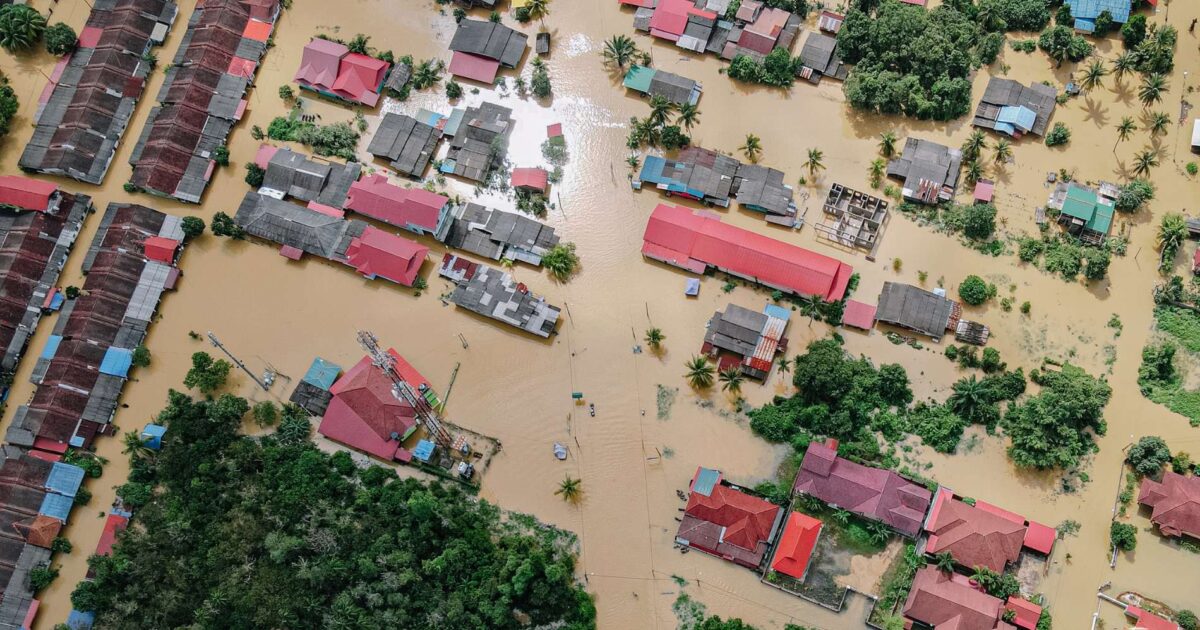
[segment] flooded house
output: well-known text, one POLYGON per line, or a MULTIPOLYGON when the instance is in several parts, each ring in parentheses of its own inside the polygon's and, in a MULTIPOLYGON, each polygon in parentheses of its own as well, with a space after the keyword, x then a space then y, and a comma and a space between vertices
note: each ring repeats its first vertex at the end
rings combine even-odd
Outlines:
POLYGON ((263 195, 278 199, 292 198, 307 202, 312 202, 332 208, 342 208, 350 189, 361 173, 362 167, 358 162, 339 163, 320 160, 284 147, 279 148, 263 144, 256 157, 256 162, 264 171, 263 183, 258 192, 263 195))
POLYGON ((652 213, 643 236, 642 253, 644 257, 699 274, 704 274, 711 268, 789 294, 836 302, 844 297, 854 268, 836 259, 721 222, 718 216, 660 203, 652 213))
POLYGON ((886 173, 888 177, 902 181, 902 195, 905 200, 929 205, 952 200, 959 179, 962 160, 961 150, 926 140, 911 137, 907 139, 901 155, 888 163, 886 173))
POLYGON ((31 400, 17 409, 5 438, 11 444, 60 456, 70 447, 87 448, 98 434, 107 433, 132 363, 133 351, 143 342, 163 294, 174 287, 180 272, 175 265, 184 237, 180 219, 139 205, 110 203, 82 264, 86 277, 79 298, 67 301, 33 369, 30 381, 38 386, 31 400))
POLYGON ((378 127, 367 148, 367 152, 378 158, 388 161, 391 168, 400 174, 413 179, 421 179, 437 151, 443 132, 438 128, 419 121, 411 116, 390 112, 383 115, 378 127))
POLYGON ((1076 236, 1086 243, 1094 245, 1102 245, 1110 232, 1115 211, 1115 202, 1120 190, 1113 184, 1102 182, 1096 187, 1089 187, 1076 182, 1059 182, 1048 199, 1047 206, 1059 210, 1057 221, 1068 233, 1076 236))
POLYGON ((800 65, 796 76, 814 84, 819 84, 823 77, 839 81, 845 81, 849 75, 849 67, 843 63, 837 49, 837 37, 819 32, 809 32, 800 53, 800 65))
POLYGON ((889 214, 890 202, 872 195, 855 190, 834 182, 822 206, 824 219, 814 227, 821 235, 840 244, 867 250, 872 253, 867 257, 871 261, 880 242, 880 238, 889 214))
POLYGON ((312 416, 323 416, 332 400, 332 394, 330 390, 342 373, 341 366, 320 357, 316 357, 289 397, 290 402, 304 409, 312 416))
POLYGON ((526 34, 496 22, 466 18, 460 21, 449 45, 452 55, 448 71, 453 76, 483 83, 489 86, 493 84, 500 67, 515 68, 519 65, 528 46, 526 34))
POLYGON ((1017 138, 1029 133, 1039 136, 1045 135, 1056 105, 1057 91, 1054 87, 1035 82, 1025 86, 1018 81, 997 77, 990 77, 971 124, 977 127, 994 130, 1000 133, 1017 138))
MULTIPOLYGON (((1090 34, 1094 33, 1097 20, 1101 13, 1107 13, 1113 23, 1120 25, 1127 22, 1133 10, 1133 0, 1065 0, 1064 4, 1070 8, 1070 14, 1074 21, 1074 29, 1079 32, 1090 34)), ((1158 0, 1152 0, 1149 4, 1156 4, 1158 0)))
POLYGON ((762 566, 769 548, 783 522, 784 512, 781 508, 728 482, 720 471, 699 467, 689 486, 688 500, 675 539, 677 545, 694 549, 755 570, 762 566))
POLYGON ((708 149, 692 146, 683 150, 673 159, 649 155, 645 159, 639 175, 631 184, 638 190, 648 182, 669 196, 677 195, 721 207, 729 207, 731 198, 747 209, 762 213, 768 222, 793 227, 798 223, 793 187, 785 183, 785 174, 779 170, 754 164, 745 164, 734 158, 708 149))
POLYGON ((511 109, 492 103, 484 102, 478 106, 454 110, 444 128, 444 134, 451 138, 446 158, 442 161, 441 172, 458 176, 476 182, 484 182, 494 167, 503 164, 507 154, 507 144, 514 125, 511 109))
POLYGON ((989 594, 978 588, 966 576, 941 571, 931 565, 917 571, 901 613, 909 626, 926 628, 953 628, 957 630, 1016 630, 1015 626, 1004 620, 1006 611, 1004 601, 989 594))
POLYGON ((85 219, 92 209, 91 197, 64 192, 52 183, 10 175, 0 176, 0 313, 0 350, 4 351, 0 364, 0 373, 10 374, 15 370, 44 312, 57 308, 64 298, 55 286, 85 219))
POLYGON ((520 167, 512 169, 510 176, 510 182, 513 189, 519 193, 544 195, 547 191, 549 184, 549 174, 545 169, 538 167, 520 167))
POLYGON ((879 298, 875 317, 876 321, 912 331, 932 338, 938 342, 947 331, 956 332, 961 315, 961 305, 942 294, 931 292, 912 285, 889 282, 885 282, 879 298))
POLYGON ((346 199, 341 208, 398 227, 419 235, 439 234, 448 226, 452 206, 448 197, 416 187, 406 188, 390 183, 383 174, 376 173, 366 176, 350 185, 346 199))
POLYGON ((1200 477, 1182 475, 1166 470, 1160 482, 1147 477, 1142 480, 1138 497, 1138 504, 1149 507, 1151 511, 1150 519, 1162 535, 1168 537, 1189 537, 1195 540, 1200 540, 1200 477))
POLYGON ((723 58, 731 59, 742 54, 760 60, 764 58, 776 48, 782 48, 790 51, 795 38, 803 23, 801 17, 781 8, 769 7, 757 0, 743 0, 735 15, 735 27, 726 41, 721 54, 723 58))
POLYGON ((215 169, 217 150, 224 150, 229 133, 245 112, 248 103, 246 95, 267 47, 279 9, 277 0, 209 0, 194 10, 181 44, 168 70, 157 97, 158 105, 151 111, 130 158, 133 169, 130 183, 146 191, 190 203, 199 203, 215 169))
POLYGON ((460 307, 543 338, 548 338, 555 330, 561 311, 558 307, 550 305, 542 297, 533 295, 523 283, 518 283, 510 274, 491 267, 468 261, 448 252, 444 257, 438 275, 450 280, 456 285, 449 297, 450 301, 460 307))
POLYGON ((789 513, 769 564, 769 570, 785 575, 801 582, 805 580, 820 537, 823 525, 820 520, 799 512, 794 511, 789 513))
POLYGON ((704 53, 719 18, 715 12, 699 8, 689 0, 658 0, 657 5, 639 10, 635 17, 635 27, 647 31, 654 37, 672 42, 678 47, 695 52, 704 53), (646 17, 650 18, 645 21, 638 19, 646 17))
POLYGON ((505 259, 540 266, 543 256, 559 243, 559 237, 553 228, 523 214, 496 210, 472 202, 455 207, 444 234, 439 233, 438 240, 449 247, 494 260, 505 259))
POLYGON ((353 52, 343 43, 315 36, 304 48, 300 65, 293 79, 301 88, 331 99, 372 108, 377 105, 391 65, 389 62, 364 54, 353 52))
POLYGON ((696 105, 702 93, 702 87, 698 82, 683 76, 646 66, 632 65, 624 77, 623 84, 625 88, 650 97, 659 96, 674 104, 687 104, 696 105))
POLYGON ((1052 551, 1057 535, 1054 529, 980 500, 971 503, 955 496, 948 488, 940 487, 924 527, 928 537, 924 551, 930 555, 949 553, 959 567, 970 569, 983 567, 1002 574, 1009 566, 1018 564, 1024 552, 1030 552, 1047 557, 1052 551))
POLYGON ((178 11, 176 4, 169 0, 95 0, 74 51, 59 62, 39 100, 34 118, 35 129, 19 160, 19 166, 24 170, 61 176, 96 185, 102 183, 154 65, 151 49, 163 43, 178 11))
POLYGON ((762 313, 733 304, 729 304, 724 311, 717 311, 708 322, 700 354, 717 360, 720 369, 737 368, 744 374, 754 379, 765 380, 774 365, 777 354, 786 352, 787 340, 785 336, 790 314, 788 309, 771 304, 766 305, 762 313))
POLYGON ((890 470, 862 465, 838 456, 836 442, 825 443, 813 442, 808 446, 792 489, 793 494, 807 494, 828 504, 880 523, 905 536, 912 538, 920 534, 923 522, 931 502, 932 494, 928 489, 890 470))

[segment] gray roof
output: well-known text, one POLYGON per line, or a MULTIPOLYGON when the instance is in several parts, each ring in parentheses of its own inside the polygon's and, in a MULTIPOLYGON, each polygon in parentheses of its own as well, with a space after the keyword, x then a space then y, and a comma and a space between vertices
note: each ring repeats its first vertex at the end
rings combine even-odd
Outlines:
POLYGON ((527 38, 525 34, 503 25, 485 20, 465 19, 460 22, 449 46, 452 51, 468 53, 498 61, 506 67, 513 68, 519 64, 527 45, 527 38))
POLYGON ((796 213, 793 201, 793 189, 784 182, 784 173, 778 170, 755 164, 741 164, 737 170, 734 194, 738 204, 751 206, 771 214, 791 216, 796 213))
POLYGON ((263 187, 303 201, 311 201, 338 208, 342 207, 351 185, 357 180, 362 166, 355 161, 343 164, 320 161, 286 148, 280 148, 270 159, 264 176, 263 187))
POLYGON ((663 170, 663 175, 684 182, 688 188, 702 192, 706 199, 727 203, 732 190, 734 180, 742 164, 734 158, 706 149, 693 146, 681 151, 676 160, 667 160, 663 170))
MULTIPOLYGON (((449 299, 458 306, 542 337, 549 337, 554 331, 561 312, 559 308, 546 303, 544 299, 522 290, 510 274, 488 266, 469 263, 471 270, 466 277, 456 280, 457 285, 449 299)), ((454 279, 457 275, 451 268, 457 261, 457 257, 447 254, 438 275, 454 279)))
POLYGON ((402 62, 397 62, 394 66, 387 79, 385 85, 388 90, 393 90, 399 92, 411 79, 413 72, 412 66, 402 62))
POLYGON ((704 341, 718 348, 743 356, 752 356, 768 319, 766 314, 748 309, 735 304, 728 304, 724 312, 716 311, 708 323, 704 341))
POLYGON ((506 258, 540 266, 542 256, 560 241, 554 229, 525 215, 495 210, 473 203, 467 203, 455 209, 448 233, 442 241, 449 247, 460 249, 494 260, 506 258))
POLYGON ((301 250, 306 253, 341 262, 352 239, 362 233, 366 226, 363 221, 345 219, 329 215, 292 203, 250 191, 245 195, 235 217, 235 222, 250 235, 301 250))
POLYGON ((904 328, 933 337, 939 338, 945 334, 953 312, 954 302, 944 297, 911 285, 885 282, 879 301, 876 313, 876 320, 904 328))
POLYGON ((685 103, 696 104, 700 96, 700 87, 697 81, 669 72, 657 70, 651 80, 648 93, 653 96, 661 96, 673 103, 681 104, 685 103))
POLYGON ((806 39, 800 54, 801 65, 812 70, 815 75, 808 78, 813 83, 819 82, 821 77, 826 77, 843 80, 848 76, 848 70, 841 60, 836 50, 837 42, 836 37, 817 32, 811 32, 806 39))
POLYGON ((410 116, 394 113, 386 113, 368 147, 368 152, 376 156, 390 160, 390 164, 396 171, 409 177, 418 178, 422 177, 436 151, 442 132, 435 128, 420 122, 410 116))
POLYGON ((507 142, 513 128, 512 109, 484 101, 480 106, 466 109, 462 121, 451 140, 446 159, 449 164, 453 166, 453 174, 475 181, 483 181, 492 166, 492 147, 494 142, 502 145, 501 160, 507 151, 507 142))
POLYGON ((902 155, 889 163, 887 169, 887 176, 904 180, 903 193, 906 199, 928 203, 936 203, 939 197, 944 199, 952 197, 953 191, 957 184, 962 158, 960 150, 929 141, 911 137, 907 139, 902 155))
POLYGON ((1057 91, 1054 87, 1039 83, 1032 83, 1027 86, 1010 79, 992 77, 989 81, 982 98, 976 110, 972 125, 993 130, 1001 108, 1007 106, 1023 106, 1035 112, 1036 118, 1031 132, 1040 136, 1045 135, 1050 119, 1057 104, 1057 91))

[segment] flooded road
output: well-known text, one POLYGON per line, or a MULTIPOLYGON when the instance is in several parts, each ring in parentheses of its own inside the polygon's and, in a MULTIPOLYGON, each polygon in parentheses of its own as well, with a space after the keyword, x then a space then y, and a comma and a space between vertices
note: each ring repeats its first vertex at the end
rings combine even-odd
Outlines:
MULTIPOLYGON (((861 627, 861 612, 837 615, 759 583, 756 575, 699 553, 681 555, 671 547, 681 502, 676 497, 698 465, 720 468, 730 478, 747 484, 770 478, 787 451, 756 438, 720 391, 697 395, 682 381, 683 361, 699 349, 706 319, 730 301, 757 308, 768 296, 745 288, 722 294, 723 279, 705 278, 699 299, 682 296, 685 273, 641 259, 641 233, 659 195, 628 188, 624 143, 628 118, 648 112, 599 61, 604 38, 632 32, 632 15, 609 0, 553 2, 546 24, 556 41, 548 61, 556 95, 547 103, 468 87, 462 103, 476 104, 486 97, 513 109, 517 127, 509 157, 515 166, 539 165, 546 124, 563 122, 570 158, 546 220, 578 247, 583 270, 566 285, 531 267, 514 267, 516 278, 565 309, 559 335, 543 342, 439 302, 448 285, 433 270, 444 249, 430 240, 429 289, 421 296, 392 284, 365 281, 350 269, 313 260, 290 263, 269 246, 205 236, 187 247, 178 291, 165 299, 147 341, 154 362, 127 385, 115 423, 123 430, 138 430, 162 405, 168 388, 180 386, 191 352, 211 348, 187 333, 212 331, 256 372, 271 364, 289 378, 265 393, 242 374, 233 374, 233 389, 252 400, 285 398, 315 355, 350 367, 361 355, 354 331, 371 329, 444 391, 455 366, 461 364, 447 410, 450 421, 500 439, 504 446, 484 478, 481 497, 574 531, 582 542, 580 566, 596 599, 602 628, 673 628, 674 574, 691 582, 686 591, 714 613, 773 629, 789 622, 829 629, 861 627), (583 479, 583 500, 576 508, 552 493, 567 474, 583 479), (660 327, 667 337, 662 354, 632 352, 649 326, 660 327), (666 420, 656 418, 658 385, 679 389, 666 420), (570 399, 579 390, 598 409, 594 418, 570 399), (566 463, 553 459, 554 441, 572 446, 566 463)), ((725 221, 841 258, 863 275, 857 297, 873 304, 884 280, 917 283, 920 270, 951 291, 972 272, 1033 307, 1029 316, 994 305, 967 313, 992 327, 994 345, 1011 366, 1036 367, 1045 355, 1109 375, 1115 393, 1106 413, 1109 429, 1081 490, 1065 495, 1054 480, 1014 471, 998 438, 983 437, 954 457, 940 456, 917 447, 916 457, 933 465, 923 473, 955 489, 1052 525, 1069 518, 1082 522, 1080 536, 1066 540, 1042 585, 1059 628, 1085 628, 1096 608, 1096 587, 1111 579, 1116 590, 1137 589, 1171 604, 1199 606, 1200 559, 1142 534, 1138 552, 1108 569, 1107 538, 1122 448, 1145 433, 1162 435, 1173 448, 1200 452, 1200 435, 1186 420, 1142 398, 1135 383, 1140 351, 1152 328, 1150 292, 1156 280, 1153 228, 1162 212, 1192 209, 1197 183, 1184 175, 1188 128, 1175 126, 1159 141, 1166 153, 1154 175, 1158 198, 1133 223, 1128 256, 1113 258, 1109 281, 1088 285, 1060 281, 1010 257, 987 257, 897 215, 889 222, 876 263, 820 240, 810 226, 796 232, 769 226, 756 214, 723 210, 725 221), (1125 325, 1119 338, 1105 325, 1115 313, 1125 325)), ((717 58, 693 56, 638 36, 658 67, 702 81, 701 121, 691 135, 699 146, 733 152, 750 132, 763 138, 763 162, 799 179, 808 148, 823 149, 827 168, 799 202, 816 222, 824 193, 833 181, 865 191, 879 133, 888 129, 958 146, 970 130, 966 118, 946 124, 861 115, 846 108, 839 84, 798 84, 789 92, 735 84, 722 75, 717 58)), ((109 201, 134 201, 179 215, 233 213, 246 189, 243 167, 258 147, 249 130, 287 112, 276 88, 290 82, 306 40, 320 31, 345 38, 364 32, 378 49, 446 60, 453 19, 429 2, 296 0, 280 20, 243 121, 230 139, 231 166, 219 170, 200 208, 123 192, 130 151, 152 105, 143 98, 102 189, 63 180, 65 188, 90 193, 101 210, 109 201)), ((1048 149, 1032 138, 1014 143, 1015 162, 993 173, 1004 231, 1037 234, 1032 213, 1046 198, 1045 173, 1067 168, 1084 180, 1121 179, 1120 164, 1149 141, 1143 131, 1113 153, 1116 121, 1138 113, 1133 76, 1119 86, 1110 76, 1104 89, 1059 107, 1054 117, 1075 132, 1066 149, 1048 149)), ((70 591, 86 572, 86 557, 99 538, 103 511, 128 472, 119 439, 101 439, 96 446, 110 460, 102 478, 88 482, 95 496, 65 530, 77 551, 59 558, 61 575, 43 595, 37 628, 49 628, 67 618, 70 591)), ((849 350, 907 367, 918 397, 942 398, 960 372, 928 341, 923 350, 894 345, 881 334, 844 332, 849 350)), ((22 99, 19 116, 0 148, 0 172, 15 172, 38 96, 54 63, 45 53, 15 58, 0 52, 0 64, 22 99)), ((1012 79, 1065 82, 1070 63, 1059 70, 1043 55, 1008 51, 1000 58, 1012 79)), ((1174 113, 1184 90, 1182 71, 1198 76, 1197 41, 1182 28, 1175 72, 1162 109, 1174 113)), ((448 110, 441 88, 384 106, 411 113, 419 107, 448 110)), ((91 217, 63 276, 63 284, 80 284, 79 263, 100 219, 91 217)), ((89 10, 84 0, 62 0, 51 18, 81 28, 89 10)), ((797 315, 790 333, 793 352, 829 331, 797 315)), ((306 109, 326 123, 353 118, 351 108, 305 99, 306 109)), ((169 59, 178 46, 195 2, 187 0, 158 59, 169 59)), ((32 391, 26 357, 0 430, 32 391)), ((776 376, 767 385, 744 388, 750 404, 761 404, 789 387, 776 376)), ((1170 22, 1179 26, 1200 15, 1195 3, 1173 3, 1170 22)), ((43 321, 30 352, 41 349, 54 321, 43 321)), ((514 201, 489 193, 487 203, 510 210, 514 201)), ((447 192, 470 197, 472 187, 451 181, 447 192)), ((1121 45, 1114 40, 1100 46, 1101 55, 1114 57, 1121 45)), ((145 94, 155 95, 164 74, 155 72, 145 94)), ((982 71, 975 79, 975 97, 981 95, 988 76, 982 71)))

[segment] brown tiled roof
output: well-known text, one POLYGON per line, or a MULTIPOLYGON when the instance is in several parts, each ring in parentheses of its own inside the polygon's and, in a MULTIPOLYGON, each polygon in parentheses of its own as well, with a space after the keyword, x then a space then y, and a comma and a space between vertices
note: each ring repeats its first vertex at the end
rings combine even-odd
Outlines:
POLYGON ((934 567, 925 567, 917 572, 902 613, 906 618, 923 623, 939 630, 1015 630, 1013 626, 1003 620, 1003 602, 997 598, 973 588, 964 576, 943 572, 934 567))
POLYGON ((59 519, 39 514, 32 522, 26 535, 26 542, 32 545, 49 549, 53 541, 61 531, 63 524, 59 519))
POLYGON ((930 535, 926 551, 932 555, 948 551, 958 564, 968 568, 985 567, 997 572, 1003 572, 1006 565, 1019 557, 1027 527, 1023 523, 1019 523, 990 512, 979 509, 960 500, 948 499, 937 509, 927 529, 930 535))
POLYGON ((1165 471, 1161 483, 1148 478, 1143 479, 1139 494, 1138 503, 1152 508, 1151 520, 1164 536, 1179 536, 1185 534, 1200 539, 1200 477, 1180 475, 1171 471, 1165 471))

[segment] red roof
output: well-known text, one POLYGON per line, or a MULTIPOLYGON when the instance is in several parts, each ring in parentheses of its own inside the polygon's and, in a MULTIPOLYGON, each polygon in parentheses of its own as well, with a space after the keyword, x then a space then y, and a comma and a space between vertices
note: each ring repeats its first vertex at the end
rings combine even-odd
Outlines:
POLYGON ((351 52, 344 44, 314 37, 304 48, 300 67, 293 80, 304 86, 335 95, 349 101, 373 107, 378 102, 380 89, 390 64, 386 62, 369 56, 351 52))
POLYGON ((808 446, 793 488, 794 492, 802 492, 846 510, 883 523, 909 536, 918 535, 930 503, 931 493, 925 488, 889 470, 864 466, 837 456, 835 448, 814 441, 808 446))
POLYGON ((8 205, 27 210, 44 211, 48 209, 51 197, 57 189, 56 185, 52 183, 13 175, 2 175, 0 179, 0 205, 8 205))
POLYGON ((976 183, 974 191, 974 201, 982 203, 988 203, 992 201, 994 193, 994 183, 988 180, 982 179, 976 183))
POLYGON ((406 286, 412 286, 428 253, 428 248, 412 241, 368 226, 360 237, 353 238, 347 250, 347 257, 350 265, 354 266, 358 272, 370 278, 379 276, 406 286))
POLYGON ((118 532, 123 531, 128 525, 128 518, 119 514, 110 513, 107 518, 94 555, 105 556, 111 554, 112 549, 118 532))
POLYGON ((717 484, 709 495, 704 495, 699 492, 692 492, 685 510, 686 514, 698 519, 724 528, 722 541, 747 550, 753 550, 759 545, 768 541, 780 507, 760 498, 749 495, 725 485, 717 484))
POLYGON ((441 212, 450 200, 446 197, 420 188, 404 188, 389 183, 383 174, 373 174, 356 182, 350 187, 345 209, 406 229, 418 228, 424 231, 435 231, 441 218, 441 212))
POLYGON ((1025 547, 1043 554, 1050 555, 1057 538, 1057 533, 1055 529, 1037 522, 1032 521, 1028 521, 1026 535, 1023 543, 1025 547))
POLYGON ((1134 606, 1126 606, 1125 614, 1135 619, 1137 630, 1179 630, 1179 626, 1175 623, 1153 614, 1134 606))
POLYGON ((1200 477, 1180 475, 1172 471, 1165 471, 1161 483, 1148 478, 1143 479, 1139 492, 1138 503, 1152 508, 1151 520, 1164 536, 1180 536, 1185 534, 1195 537, 1200 537, 1200 477))
POLYGON ((790 512, 777 547, 771 568, 776 571, 803 581, 820 534, 822 524, 819 520, 798 512, 790 512))
POLYGON ((265 170, 269 165, 270 161, 278 151, 279 147, 267 144, 261 144, 254 158, 254 163, 261 168, 265 170))
POLYGON ((243 37, 256 41, 265 42, 269 40, 273 26, 271 23, 254 20, 249 20, 243 32, 243 37))
POLYGON ((310 201, 307 205, 308 208, 323 214, 337 218, 344 218, 345 213, 344 210, 316 202, 317 201, 310 201))
POLYGON ((1042 611, 1042 607, 1026 600, 1015 596, 1010 596, 1005 606, 1005 610, 1010 610, 1015 613, 1015 617, 1013 621, 1017 626, 1026 630, 1035 630, 1042 611))
POLYGON ((652 35, 674 41, 684 34, 689 14, 714 20, 718 17, 712 12, 698 9, 690 2, 686 0, 660 0, 651 18, 649 26, 652 35))
MULTIPOLYGON (((381 370, 373 365, 370 357, 365 357, 329 388, 333 396, 318 429, 319 433, 333 440, 385 460, 393 460, 402 456, 403 449, 399 439, 393 439, 393 434, 402 438, 408 430, 416 425, 416 412, 408 403, 399 401, 392 393, 392 382, 381 370)), ((389 349, 399 374, 415 389, 429 383, 393 349, 389 349)))
POLYGON ((174 261, 175 253, 179 245, 177 240, 159 236, 147 237, 144 243, 144 249, 146 257, 153 260, 170 264, 174 261))
POLYGON ((877 310, 876 306, 867 304, 853 300, 847 300, 842 319, 843 324, 863 330, 869 330, 873 328, 875 320, 875 315, 877 310))
POLYGON ((1023 521, 1018 522, 988 509, 972 506, 960 500, 955 500, 952 492, 942 488, 938 493, 933 511, 926 529, 929 534, 927 552, 932 555, 948 551, 959 565, 970 568, 982 566, 997 572, 1002 572, 1008 563, 1017 560, 1024 543, 1026 528, 1023 521))
POLYGON ((563 135, 563 128, 562 123, 555 123, 547 126, 547 137, 550 138, 559 137, 563 135))
POLYGON ((280 247, 279 254, 282 256, 291 260, 299 260, 302 258, 304 253, 302 249, 292 246, 284 245, 280 247))
POLYGON ((495 80, 500 65, 499 61, 460 51, 454 51, 448 70, 451 75, 491 85, 495 80))
POLYGON ((548 175, 547 171, 541 168, 534 167, 530 168, 516 168, 512 169, 511 178, 512 187, 520 189, 532 189, 540 192, 544 192, 548 185, 548 175))
POLYGON ((636 7, 653 8, 655 4, 655 0, 618 0, 618 3, 622 5, 632 6, 636 7))
POLYGON ((827 301, 837 301, 844 297, 854 268, 833 258, 721 222, 718 217, 696 213, 686 208, 659 204, 653 212, 645 230, 642 252, 647 257, 701 273, 708 265, 786 292, 819 297, 827 301))
POLYGON ((917 571, 903 610, 903 616, 942 630, 1011 630, 1013 626, 1002 620, 1003 608, 1001 600, 972 587, 965 576, 943 572, 932 566, 928 566, 917 571))
POLYGON ((25 537, 28 544, 48 549, 51 548, 53 541, 59 534, 64 524, 57 518, 41 514, 38 514, 31 523, 25 537))

